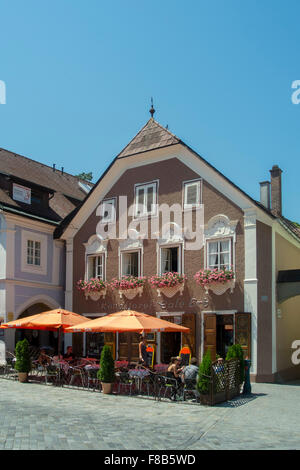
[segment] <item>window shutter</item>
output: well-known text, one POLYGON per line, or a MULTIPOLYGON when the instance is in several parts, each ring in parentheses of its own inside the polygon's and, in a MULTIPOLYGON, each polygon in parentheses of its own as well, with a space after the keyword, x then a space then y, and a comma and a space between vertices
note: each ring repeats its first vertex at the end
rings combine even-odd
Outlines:
POLYGON ((183 314, 182 317, 182 326, 184 326, 191 329, 189 333, 182 333, 182 346, 183 346, 187 345, 191 351, 192 356, 196 356, 195 339, 196 318, 196 314, 191 313, 187 314, 183 314))
POLYGON ((210 350, 211 354, 211 358, 213 362, 216 358, 216 314, 204 314, 204 355, 207 350, 210 350))
POLYGON ((114 359, 116 359, 116 334, 114 333, 104 333, 104 344, 109 346, 111 349, 112 354, 114 359))
POLYGON ((251 356, 251 313, 235 313, 235 344, 240 344, 243 350, 244 354, 244 358, 248 357, 250 360, 251 356))

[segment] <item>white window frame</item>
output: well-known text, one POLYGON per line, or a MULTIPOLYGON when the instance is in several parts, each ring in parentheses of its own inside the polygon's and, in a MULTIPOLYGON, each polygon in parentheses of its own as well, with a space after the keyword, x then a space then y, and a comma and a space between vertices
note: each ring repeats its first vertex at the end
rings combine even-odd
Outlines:
POLYGON ((229 242, 229 250, 224 252, 224 251, 221 253, 229 253, 229 263, 228 267, 225 268, 227 269, 231 269, 233 265, 232 252, 232 246, 233 240, 232 242, 232 237, 229 237, 225 238, 218 238, 220 239, 214 238, 215 239, 206 240, 206 268, 209 269, 215 269, 215 267, 210 268, 209 259, 210 254, 209 245, 213 243, 217 243, 218 245, 218 256, 218 265, 217 269, 222 269, 220 266, 220 243, 225 242, 229 242))
POLYGON ((178 274, 183 274, 183 265, 182 258, 183 248, 181 242, 180 244, 164 245, 159 246, 158 266, 158 272, 160 276, 164 274, 162 271, 162 250, 164 249, 177 248, 178 250, 178 269, 176 272, 180 273, 178 274))
POLYGON ((202 201, 202 180, 200 179, 196 179, 194 180, 184 181, 183 184, 183 208, 184 210, 188 210, 201 207, 202 201), (192 185, 197 185, 197 202, 194 204, 190 204, 186 203, 187 192, 187 188, 192 185))
POLYGON ((144 217, 153 216, 157 215, 158 193, 158 180, 147 183, 139 184, 135 184, 134 191, 134 218, 139 218, 144 217), (149 211, 147 211, 147 189, 150 187, 154 188, 153 189, 153 198, 152 209, 149 211), (142 213, 138 211, 138 194, 139 190, 144 190, 143 207, 144 209, 142 213))
POLYGON ((114 223, 116 222, 116 199, 115 197, 113 198, 105 199, 101 201, 100 208, 100 214, 98 214, 102 217, 100 221, 101 224, 114 223), (114 207, 110 216, 104 217, 104 212, 105 204, 110 204, 114 207))
POLYGON ((96 254, 91 254, 87 255, 87 258, 86 263, 87 263, 86 267, 86 271, 87 275, 86 276, 86 280, 88 280, 92 278, 95 278, 100 279, 104 281, 105 279, 105 254, 103 253, 94 253, 96 254), (96 258, 102 259, 102 274, 101 276, 95 275, 97 276, 93 276, 93 273, 90 271, 94 268, 92 266, 93 260, 96 258))
POLYGON ((29 231, 30 230, 23 230, 22 228, 21 235, 21 248, 22 252, 21 261, 21 272, 28 272, 33 274, 37 274, 46 275, 47 273, 47 254, 48 240, 47 235, 29 231), (27 260, 28 241, 39 242, 40 244, 40 265, 31 264, 27 263, 28 259, 27 260))
POLYGON ((27 265, 32 266, 36 266, 40 267, 41 265, 41 242, 37 240, 33 240, 27 239, 27 260, 26 258, 27 265), (29 262, 30 257, 32 260, 32 262, 29 262), (32 246, 28 246, 31 242, 32 246), (33 251, 30 255, 29 251, 33 251), (38 255, 37 257, 37 253, 38 251, 38 255), (38 263, 36 262, 38 259, 38 263))
POLYGON ((135 250, 122 250, 120 253, 120 268, 119 270, 120 274, 120 278, 122 278, 124 276, 130 276, 130 274, 123 274, 124 263, 123 259, 123 255, 127 254, 137 253, 138 255, 138 272, 137 277, 143 276, 142 275, 141 254, 141 250, 139 249, 135 250))

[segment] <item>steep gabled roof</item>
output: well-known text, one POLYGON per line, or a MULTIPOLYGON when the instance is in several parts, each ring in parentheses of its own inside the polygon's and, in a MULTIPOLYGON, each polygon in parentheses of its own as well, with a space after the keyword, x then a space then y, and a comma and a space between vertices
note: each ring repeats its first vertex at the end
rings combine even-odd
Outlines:
POLYGON ((126 157, 132 155, 160 148, 163 148, 172 145, 176 145, 182 141, 178 138, 168 130, 162 126, 151 117, 146 124, 130 142, 121 152, 118 156, 118 158, 126 157))
MULTIPOLYGON (((206 165, 219 175, 233 187, 242 195, 246 197, 250 202, 256 206, 273 219, 277 219, 274 215, 260 203, 254 199, 212 165, 188 145, 175 135, 161 125, 152 118, 150 118, 146 124, 129 143, 114 159, 98 180, 84 201, 70 213, 68 215, 59 225, 54 232, 54 237, 59 238, 64 232, 81 208, 92 195, 100 183, 118 160, 142 153, 180 144, 190 151, 206 165)), ((294 232, 296 236, 298 235, 294 232)))
POLYGON ((286 218, 282 216, 279 216, 279 219, 282 224, 287 230, 291 232, 299 239, 300 239, 300 230, 295 223, 286 218))
POLYGON ((12 213, 51 223, 57 225, 84 200, 87 194, 88 187, 92 188, 93 184, 82 180, 79 178, 23 156, 4 149, 0 147, 0 178, 6 180, 10 180, 19 184, 44 191, 49 193, 49 207, 23 203, 12 198, 11 192, 6 184, 0 186, 0 208, 12 213))
POLYGON ((0 171, 8 174, 9 175, 24 179, 40 186, 43 186, 62 193, 79 201, 82 201, 86 195, 82 188, 78 185, 79 178, 70 174, 53 168, 24 156, 12 152, 2 148, 0 148, 0 171))

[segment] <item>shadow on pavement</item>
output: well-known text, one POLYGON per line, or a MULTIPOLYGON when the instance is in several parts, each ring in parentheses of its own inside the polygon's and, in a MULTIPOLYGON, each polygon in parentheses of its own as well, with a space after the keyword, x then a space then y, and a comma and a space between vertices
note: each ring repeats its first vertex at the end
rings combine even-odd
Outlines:
POLYGON ((265 393, 252 393, 254 394, 245 395, 241 395, 238 397, 231 400, 230 401, 215 405, 216 406, 218 407, 233 408, 239 407, 245 405, 254 400, 258 398, 263 396, 267 396, 267 394, 265 393))

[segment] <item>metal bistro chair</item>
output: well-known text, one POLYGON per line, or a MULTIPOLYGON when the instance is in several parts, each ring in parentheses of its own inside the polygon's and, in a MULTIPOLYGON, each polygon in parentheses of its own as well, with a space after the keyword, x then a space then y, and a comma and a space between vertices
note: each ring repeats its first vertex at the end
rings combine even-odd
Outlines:
POLYGON ((182 393, 182 397, 184 402, 186 400, 186 396, 192 396, 197 400, 198 400, 199 394, 196 387, 197 383, 196 380, 186 380, 184 384, 183 383, 182 393))
POLYGON ((69 370, 69 374, 70 380, 68 385, 71 386, 75 383, 78 382, 80 383, 81 381, 81 385, 84 389, 84 382, 85 384, 84 376, 84 372, 83 368, 78 367, 74 366, 70 366, 69 370))
POLYGON ((141 394, 145 394, 149 397, 150 396, 155 396, 156 390, 156 382, 157 374, 152 372, 151 370, 147 369, 147 374, 142 376, 140 380, 140 392, 141 394))
POLYGON ((4 371, 5 376, 7 377, 11 377, 15 379, 17 379, 17 372, 15 368, 15 366, 16 358, 14 354, 8 351, 6 351, 6 363, 4 371))
POLYGON ((92 385, 93 391, 95 391, 98 385, 100 390, 101 388, 101 383, 98 377, 98 373, 99 369, 94 367, 90 367, 88 366, 84 368, 87 376, 87 386, 89 390, 90 388, 91 383, 92 385))
POLYGON ((44 365, 45 380, 45 384, 47 385, 50 378, 53 385, 58 385, 60 380, 59 381, 60 375, 60 371, 56 364, 50 364, 45 366, 44 365))
POLYGON ((164 390, 163 398, 164 396, 164 399, 167 395, 169 391, 170 393, 170 399, 176 401, 177 394, 178 395, 180 395, 180 386, 176 378, 174 378, 166 376, 159 376, 157 377, 159 389, 158 392, 158 399, 162 398, 161 397, 161 391, 164 390))
POLYGON ((117 374, 118 380, 118 393, 121 393, 121 389, 125 389, 125 393, 127 388, 128 389, 129 389, 130 396, 132 393, 132 387, 134 387, 135 383, 135 382, 134 378, 131 378, 128 372, 120 372, 117 374))

